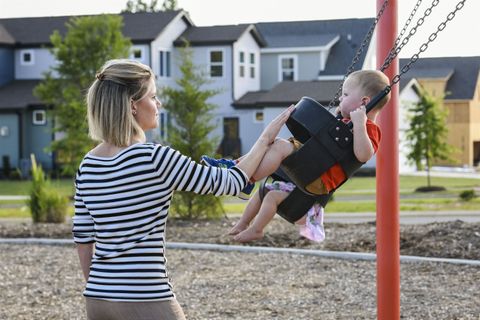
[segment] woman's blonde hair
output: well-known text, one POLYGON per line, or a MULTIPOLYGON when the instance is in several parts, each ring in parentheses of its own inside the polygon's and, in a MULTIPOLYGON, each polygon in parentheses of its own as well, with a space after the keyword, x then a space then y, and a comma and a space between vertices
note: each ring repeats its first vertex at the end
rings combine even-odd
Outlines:
MULTIPOLYGON (((383 72, 376 70, 359 70, 350 74, 347 78, 348 82, 352 81, 353 85, 358 86, 363 95, 373 98, 388 86, 391 84, 388 78, 383 72)), ((376 104, 375 108, 380 109, 389 101, 391 94, 389 93, 376 104)))
POLYGON ((130 145, 136 138, 145 141, 145 136, 144 132, 135 119, 132 113, 131 104, 136 101, 144 97, 149 89, 150 79, 154 79, 154 75, 150 67, 136 61, 121 59, 107 61, 97 74, 96 79, 90 87, 87 96, 87 109, 89 130, 89 134, 94 140, 107 142, 119 147, 124 147, 130 145))

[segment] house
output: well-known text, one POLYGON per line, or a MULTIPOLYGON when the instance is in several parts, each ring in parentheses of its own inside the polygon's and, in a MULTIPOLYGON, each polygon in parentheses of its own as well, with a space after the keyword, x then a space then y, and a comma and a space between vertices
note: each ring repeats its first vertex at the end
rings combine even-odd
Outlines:
MULTIPOLYGON (((401 81, 408 82, 414 78, 421 87, 435 97, 443 97, 443 105, 448 111, 447 126, 448 130, 447 143, 457 149, 454 157, 456 161, 455 165, 470 167, 479 166, 480 160, 480 57, 438 57, 419 59, 401 81)), ((404 66, 409 60, 401 58, 400 65, 404 66)), ((452 165, 452 162, 440 162, 439 165, 452 165)))
MULTIPOLYGON (((63 36, 67 29, 65 24, 72 16, 55 17, 0 19, 0 156, 3 160, 0 164, 2 168, 7 161, 10 166, 28 170, 29 164, 29 154, 34 153, 39 163, 46 169, 52 169, 54 165, 54 156, 46 150, 54 138, 52 131, 54 125, 53 121, 47 114, 47 108, 33 95, 32 90, 43 77, 43 73, 56 63, 53 56, 49 51, 50 43, 50 35, 57 29, 63 36)), ((131 39, 133 44, 131 57, 151 66, 159 76, 160 80, 163 84, 174 84, 174 76, 171 72, 171 59, 174 41, 186 29, 194 25, 185 11, 169 11, 156 13, 121 14, 124 21, 123 34, 131 39)))

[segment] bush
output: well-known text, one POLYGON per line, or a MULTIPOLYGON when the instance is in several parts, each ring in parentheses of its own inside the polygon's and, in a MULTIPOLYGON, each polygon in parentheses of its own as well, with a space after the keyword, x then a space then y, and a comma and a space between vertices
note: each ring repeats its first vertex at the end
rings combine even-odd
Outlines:
POLYGON ((52 223, 60 223, 64 222, 68 206, 68 199, 65 197, 58 194, 50 185, 50 181, 46 177, 41 167, 36 165, 35 157, 31 154, 32 162, 32 184, 30 192, 30 198, 27 202, 32 216, 33 223, 47 222, 52 223))
POLYGON ((475 198, 476 198, 476 195, 474 190, 463 190, 459 195, 460 199, 464 201, 470 201, 475 198))

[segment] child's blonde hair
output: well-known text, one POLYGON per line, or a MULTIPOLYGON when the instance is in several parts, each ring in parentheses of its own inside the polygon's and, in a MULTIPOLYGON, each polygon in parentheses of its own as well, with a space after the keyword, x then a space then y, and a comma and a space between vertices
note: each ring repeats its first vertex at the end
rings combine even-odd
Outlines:
MULTIPOLYGON (((360 88, 360 91, 366 96, 373 98, 388 86, 391 84, 388 78, 383 72, 376 70, 359 70, 352 73, 348 76, 346 81, 352 81, 353 85, 360 88)), ((376 104, 375 109, 380 109, 389 101, 391 94, 389 93, 376 104)))
POLYGON ((107 142, 119 147, 124 147, 130 145, 135 138, 145 142, 145 134, 135 119, 132 113, 131 104, 136 101, 144 97, 147 93, 150 79, 154 79, 154 74, 150 67, 136 61, 123 59, 108 60, 97 74, 96 79, 90 87, 87 96, 87 109, 89 130, 89 134, 94 140, 107 142))

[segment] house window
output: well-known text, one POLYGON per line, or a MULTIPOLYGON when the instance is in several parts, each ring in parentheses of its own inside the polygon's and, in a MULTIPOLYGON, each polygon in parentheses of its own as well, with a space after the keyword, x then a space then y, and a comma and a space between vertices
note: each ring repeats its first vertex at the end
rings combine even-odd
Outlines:
POLYGON ((250 53, 250 78, 255 78, 255 55, 254 53, 250 53))
POLYGON ((262 111, 257 111, 256 113, 255 111, 254 118, 254 122, 257 123, 263 123, 264 121, 264 112, 262 111))
POLYGON ((45 125, 46 123, 46 111, 44 110, 34 110, 33 112, 32 123, 35 125, 45 125))
POLYGON ((296 56, 281 56, 279 57, 280 63, 279 81, 296 81, 297 79, 297 61, 296 56))
POLYGON ((223 56, 223 51, 210 51, 210 55, 209 59, 210 65, 210 76, 213 77, 223 77, 223 65, 224 61, 223 56))
POLYGON ((23 50, 20 52, 21 58, 21 65, 33 65, 34 63, 34 51, 32 50, 23 50))
POLYGON ((165 51, 161 50, 160 52, 159 50, 159 76, 162 77, 171 77, 171 52, 169 51, 165 51))
POLYGON ((144 51, 143 48, 133 48, 131 54, 131 58, 133 59, 142 60, 144 55, 143 52, 144 51))
POLYGON ((163 141, 166 141, 168 132, 168 127, 170 122, 170 118, 168 113, 163 111, 161 113, 160 111, 159 124, 160 136, 163 141))
POLYGON ((245 78, 245 53, 243 52, 239 52, 239 76, 243 78, 244 76, 245 78))

